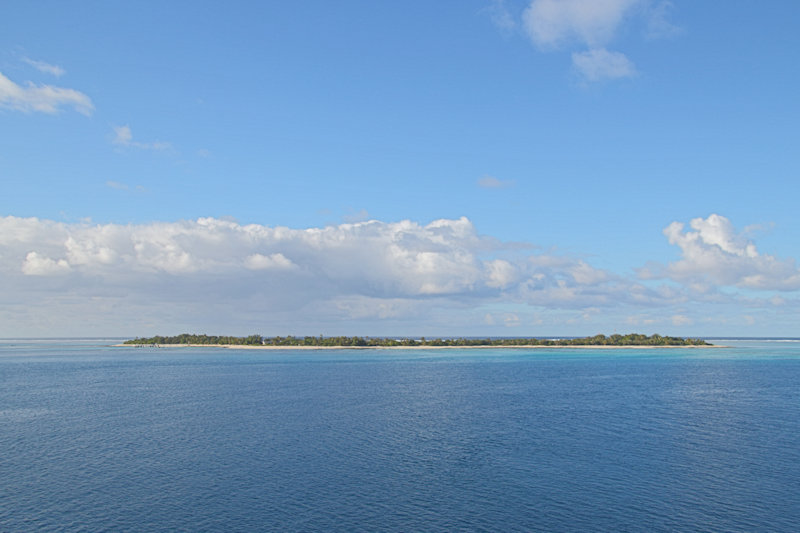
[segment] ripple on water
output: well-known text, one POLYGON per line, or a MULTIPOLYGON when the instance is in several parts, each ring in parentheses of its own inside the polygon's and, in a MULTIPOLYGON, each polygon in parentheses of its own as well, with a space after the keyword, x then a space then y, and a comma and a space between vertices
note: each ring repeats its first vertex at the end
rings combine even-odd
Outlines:
POLYGON ((703 358, 660 356, 652 351, 642 358, 602 351, 596 357, 525 354, 501 355, 391 358, 383 354, 338 354, 327 360, 231 352, 223 355, 199 351, 112 358, 104 352, 69 357, 0 361, 0 474, 0 531, 157 530, 406 531, 410 530, 595 531, 793 530, 800 521, 800 358, 703 358))

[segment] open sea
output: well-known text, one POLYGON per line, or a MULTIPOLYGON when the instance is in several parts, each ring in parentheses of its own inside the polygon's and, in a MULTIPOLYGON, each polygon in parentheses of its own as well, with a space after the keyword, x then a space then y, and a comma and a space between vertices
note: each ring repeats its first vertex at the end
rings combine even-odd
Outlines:
POLYGON ((800 341, 714 340, 730 349, 526 349, 271 351, 206 348, 120 348, 98 340, 0 340, 0 531, 549 531, 800 531, 800 341))

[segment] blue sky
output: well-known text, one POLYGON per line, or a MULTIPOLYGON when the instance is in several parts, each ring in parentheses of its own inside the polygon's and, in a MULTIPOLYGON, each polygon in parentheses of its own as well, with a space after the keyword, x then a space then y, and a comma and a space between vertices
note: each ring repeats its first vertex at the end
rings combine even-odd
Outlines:
POLYGON ((0 24, 0 336, 73 335, 139 335, 188 331, 241 334, 482 335, 575 335, 634 331, 682 335, 797 335, 800 300, 797 133, 800 8, 796 2, 699 2, 648 0, 468 0, 443 2, 5 2, 0 24))

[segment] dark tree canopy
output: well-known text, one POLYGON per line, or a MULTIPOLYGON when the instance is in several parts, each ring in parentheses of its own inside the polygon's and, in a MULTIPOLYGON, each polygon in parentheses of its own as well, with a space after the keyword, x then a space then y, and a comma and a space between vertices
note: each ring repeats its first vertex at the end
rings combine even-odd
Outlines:
POLYGON ((245 337, 221 336, 185 333, 177 336, 159 336, 129 340, 125 344, 141 345, 166 344, 231 345, 254 346, 297 346, 320 347, 370 347, 439 346, 463 347, 474 346, 653 346, 706 346, 710 344, 701 339, 664 336, 656 334, 649 336, 633 333, 625 335, 616 334, 607 336, 601 334, 590 337, 558 339, 526 338, 487 338, 483 339, 465 338, 442 338, 430 339, 359 337, 335 336, 336 337, 310 336, 299 337, 291 336, 263 337, 256 334, 245 337))

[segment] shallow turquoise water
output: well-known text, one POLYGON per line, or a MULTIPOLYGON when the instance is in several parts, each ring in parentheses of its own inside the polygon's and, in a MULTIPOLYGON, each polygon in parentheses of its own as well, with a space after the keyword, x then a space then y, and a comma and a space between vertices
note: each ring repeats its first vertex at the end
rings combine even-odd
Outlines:
POLYGON ((203 348, 153 349, 112 348, 104 341, 0 341, 0 531, 156 530, 279 531, 532 531, 795 531, 800 519, 800 342, 735 341, 729 349, 591 350, 559 349, 264 351, 203 348))

